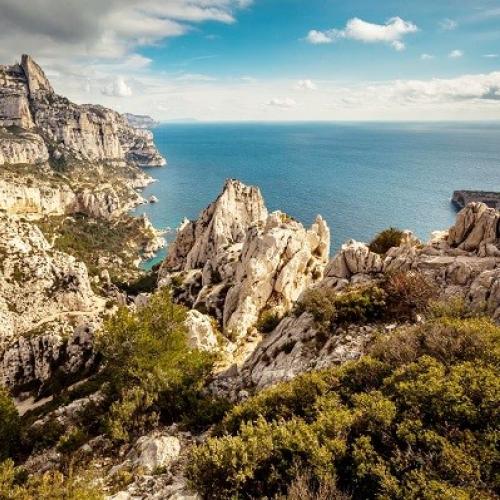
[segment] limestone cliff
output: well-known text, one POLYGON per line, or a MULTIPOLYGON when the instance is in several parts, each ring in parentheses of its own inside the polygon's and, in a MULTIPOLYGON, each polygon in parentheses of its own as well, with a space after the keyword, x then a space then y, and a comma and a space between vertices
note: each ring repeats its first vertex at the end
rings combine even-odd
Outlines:
POLYGON ((179 229, 176 240, 172 244, 160 271, 160 284, 174 284, 177 300, 202 311, 210 313, 218 319, 226 336, 237 343, 244 341, 258 320, 265 316, 281 317, 289 310, 305 288, 321 279, 324 267, 327 263, 329 250, 329 229, 320 216, 309 230, 282 212, 268 213, 259 190, 229 179, 217 200, 204 210, 197 221, 185 221, 179 229))
POLYGON ((144 200, 135 190, 148 184, 152 180, 137 166, 160 166, 166 163, 154 145, 152 133, 148 130, 131 126, 127 118, 112 110, 96 105, 78 105, 56 94, 42 70, 31 57, 23 54, 21 63, 10 66, 0 66, 0 168, 0 208, 12 213, 49 214, 74 213, 80 211, 96 217, 109 217, 121 214, 144 200), (31 167, 28 177, 26 173, 27 167, 31 167))
MULTIPOLYGON (((24 129, 36 128, 49 148, 52 157, 57 160, 61 158, 89 161, 132 161, 144 166, 158 166, 164 164, 164 160, 154 146, 151 133, 131 126, 125 117, 114 111, 98 105, 77 105, 56 94, 42 70, 30 56, 23 54, 21 63, 11 66, 0 66, 0 127, 20 127, 24 129)), ((16 163, 15 158, 8 163, 16 163)))

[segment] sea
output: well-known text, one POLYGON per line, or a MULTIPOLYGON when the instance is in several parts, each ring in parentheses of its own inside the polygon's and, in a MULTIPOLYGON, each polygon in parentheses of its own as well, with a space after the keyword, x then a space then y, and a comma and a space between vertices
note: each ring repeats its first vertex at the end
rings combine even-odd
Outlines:
MULTIPOLYGON (((331 230, 333 254, 347 240, 369 241, 380 231, 390 226, 413 231, 421 239, 428 239, 432 231, 447 229, 454 221, 456 210, 450 202, 453 191, 463 189, 500 191, 500 123, 369 123, 177 123, 163 124, 153 129, 156 145, 168 162, 167 166, 147 170, 158 181, 144 189, 144 197, 157 196, 159 203, 142 205, 134 211, 138 214, 146 213, 156 227, 167 231, 167 240, 171 241, 183 217, 194 219, 221 191, 225 178, 235 178, 260 187, 268 209, 285 211, 308 227, 319 213, 326 219, 331 230)), ((156 258, 143 264, 148 269, 164 257, 163 251, 156 258)))

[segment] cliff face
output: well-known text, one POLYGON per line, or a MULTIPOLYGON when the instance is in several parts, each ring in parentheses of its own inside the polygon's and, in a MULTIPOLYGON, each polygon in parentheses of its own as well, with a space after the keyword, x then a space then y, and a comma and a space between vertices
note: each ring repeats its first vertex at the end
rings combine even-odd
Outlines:
MULTIPOLYGON (((23 54, 21 64, 10 66, 0 66, 0 127, 9 127, 16 126, 25 129, 37 128, 48 148, 52 157, 57 160, 61 159, 91 161, 132 161, 144 166, 159 166, 166 163, 154 146, 151 133, 133 128, 125 117, 114 111, 97 105, 77 105, 55 93, 43 71, 30 56, 23 54)), ((8 163, 20 163, 14 156, 8 163)))
POLYGON ((132 126, 127 118, 112 110, 96 105, 77 105, 56 94, 42 70, 31 57, 23 54, 21 63, 10 66, 0 66, 0 168, 0 208, 12 213, 39 215, 82 212, 94 217, 113 217, 144 201, 135 190, 148 184, 151 180, 138 166, 163 166, 165 162, 154 145, 152 133, 148 130, 132 126), (27 176, 26 167, 31 167, 27 176))

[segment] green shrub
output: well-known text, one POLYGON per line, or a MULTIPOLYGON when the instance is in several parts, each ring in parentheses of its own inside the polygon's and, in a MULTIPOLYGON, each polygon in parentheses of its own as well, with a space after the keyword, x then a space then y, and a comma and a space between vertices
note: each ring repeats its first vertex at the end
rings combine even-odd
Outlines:
POLYGON ((190 411, 187 402, 197 398, 203 399, 202 391, 213 366, 213 356, 207 353, 189 349, 186 340, 186 330, 184 324, 186 312, 184 308, 173 303, 168 289, 163 289, 151 298, 147 306, 134 313, 125 308, 120 309, 106 324, 97 341, 97 347, 103 359, 104 367, 103 377, 107 380, 106 391, 111 403, 105 422, 105 427, 109 435, 115 440, 124 441, 129 439, 129 432, 138 433, 143 432, 161 420, 168 422, 181 419, 185 413, 190 411))
POLYGON ((368 286, 355 288, 342 293, 338 296, 335 302, 335 321, 342 323, 348 323, 355 322, 362 323, 380 318, 384 314, 386 296, 383 290, 373 284, 368 286))
POLYGON ((88 478, 84 476, 77 478, 72 475, 66 477, 58 471, 52 471, 41 474, 30 475, 28 478, 20 468, 16 468, 11 460, 7 460, 0 464, 0 499, 6 500, 103 500, 104 496, 97 485, 89 482, 88 478))
POLYGON ((281 320, 281 317, 276 312, 270 311, 263 311, 260 316, 255 326, 257 330, 263 333, 269 333, 273 331, 277 327, 281 320))
POLYGON ((370 356, 324 371, 305 374, 296 379, 265 390, 230 410, 212 438, 193 449, 187 471, 191 484, 207 498, 271 498, 299 490, 308 498, 311 491, 318 492, 320 485, 328 484, 333 499, 350 493, 355 498, 434 499, 494 499, 499 492, 498 482, 500 406, 500 327, 485 318, 441 318, 380 337, 370 356), (297 476, 304 471, 308 473, 306 486, 297 487, 297 476))
POLYGON ((19 415, 13 401, 8 392, 5 388, 0 387, 0 460, 4 459, 12 455, 18 444, 20 425, 19 415))
POLYGON ((369 243, 369 247, 370 251, 383 255, 387 253, 390 248, 399 246, 401 243, 404 233, 404 232, 398 229, 392 227, 382 231, 376 235, 374 239, 369 243))
POLYGON ((299 314, 306 312, 310 313, 319 324, 328 325, 335 319, 336 308, 335 310, 335 302, 338 294, 335 290, 328 288, 314 288, 305 291, 296 308, 296 313, 299 314))
POLYGON ((382 289, 374 285, 368 285, 355 287, 339 292, 326 288, 319 288, 306 291, 297 306, 296 313, 299 314, 306 312, 312 314, 316 322, 324 328, 330 328, 332 324, 347 323, 362 323, 375 320, 382 317, 385 307, 385 300, 386 294, 382 289))
POLYGON ((57 444, 57 450, 64 454, 70 454, 74 452, 82 446, 89 438, 86 432, 82 429, 77 427, 78 428, 73 428, 66 432, 59 440, 57 444))

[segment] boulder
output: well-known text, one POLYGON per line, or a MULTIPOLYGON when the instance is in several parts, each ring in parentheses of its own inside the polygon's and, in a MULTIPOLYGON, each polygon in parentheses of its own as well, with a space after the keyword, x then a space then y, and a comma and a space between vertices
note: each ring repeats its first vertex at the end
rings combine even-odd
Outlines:
POLYGON ((146 472, 153 472, 159 468, 167 467, 179 457, 181 446, 179 439, 174 436, 161 436, 147 435, 138 439, 133 449, 127 458, 132 462, 133 467, 142 469, 146 472))

